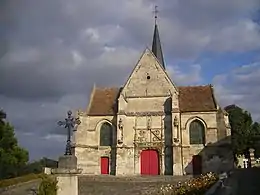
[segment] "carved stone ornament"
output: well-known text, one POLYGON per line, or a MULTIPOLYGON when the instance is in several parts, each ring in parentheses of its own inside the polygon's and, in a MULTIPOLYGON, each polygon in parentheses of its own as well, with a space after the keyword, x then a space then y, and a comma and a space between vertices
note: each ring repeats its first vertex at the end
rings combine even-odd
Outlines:
POLYGON ((83 116, 84 114, 85 113, 81 110, 77 110, 77 115, 79 116, 83 116))
POLYGON ((151 128, 151 120, 150 116, 147 120, 147 129, 150 130, 151 128))
POLYGON ((178 144, 180 142, 179 138, 173 138, 173 142, 176 144, 178 144))
POLYGON ((118 144, 122 144, 123 142, 123 123, 121 118, 120 117, 118 124, 118 133, 119 131, 118 140, 118 144))
POLYGON ((177 116, 175 116, 174 119, 174 126, 177 127, 178 127, 179 124, 177 116))

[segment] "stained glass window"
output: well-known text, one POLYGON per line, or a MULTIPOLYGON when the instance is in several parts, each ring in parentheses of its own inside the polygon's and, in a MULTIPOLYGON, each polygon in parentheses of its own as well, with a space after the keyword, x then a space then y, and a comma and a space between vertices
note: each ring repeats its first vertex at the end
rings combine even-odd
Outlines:
POLYGON ((205 130, 204 126, 201 121, 197 120, 195 120, 190 123, 189 131, 190 139, 190 144, 205 144, 205 130))
POLYGON ((112 144, 112 126, 108 123, 104 123, 101 125, 100 132, 100 146, 111 146, 112 144))

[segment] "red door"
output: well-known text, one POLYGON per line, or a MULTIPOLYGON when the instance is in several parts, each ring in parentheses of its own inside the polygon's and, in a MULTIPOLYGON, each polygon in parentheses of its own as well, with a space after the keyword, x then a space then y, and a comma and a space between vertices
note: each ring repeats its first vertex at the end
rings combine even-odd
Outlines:
POLYGON ((201 155, 194 155, 192 160, 193 170, 193 175, 198 175, 202 174, 202 159, 201 155))
POLYGON ((158 175, 159 173, 159 159, 158 152, 155 150, 145 150, 141 152, 141 175, 158 175))
POLYGON ((109 174, 109 158, 107 157, 101 157, 101 174, 109 174))

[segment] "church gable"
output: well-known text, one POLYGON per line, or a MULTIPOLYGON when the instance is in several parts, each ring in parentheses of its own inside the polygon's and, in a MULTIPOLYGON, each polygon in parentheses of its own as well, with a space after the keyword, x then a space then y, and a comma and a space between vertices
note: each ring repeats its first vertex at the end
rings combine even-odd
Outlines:
POLYGON ((146 49, 138 62, 129 78, 126 83, 122 91, 123 96, 128 97, 137 97, 168 96, 177 92, 176 88, 165 71, 162 66, 152 52, 148 49, 146 49))

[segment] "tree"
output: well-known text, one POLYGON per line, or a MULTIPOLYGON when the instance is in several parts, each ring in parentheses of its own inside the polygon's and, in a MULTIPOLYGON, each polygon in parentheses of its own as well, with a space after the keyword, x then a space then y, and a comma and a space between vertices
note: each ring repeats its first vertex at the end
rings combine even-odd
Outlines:
POLYGON ((257 146, 258 139, 260 134, 260 127, 259 123, 253 121, 250 113, 235 105, 230 105, 224 108, 229 114, 229 120, 231 127, 232 147, 235 155, 236 154, 246 154, 251 147, 256 148, 257 146))
POLYGON ((6 119, 6 115, 4 111, 2 110, 0 110, 0 123, 3 124, 4 123, 4 119, 6 119))
MULTIPOLYGON (((25 165, 28 161, 29 156, 27 151, 24 149, 18 146, 18 142, 15 136, 14 129, 9 123, 4 121, 0 118, 1 122, 0 123, 0 179, 9 178, 17 176, 20 168, 25 165)), ((6 117, 5 113, 2 116, 4 115, 6 117)))

